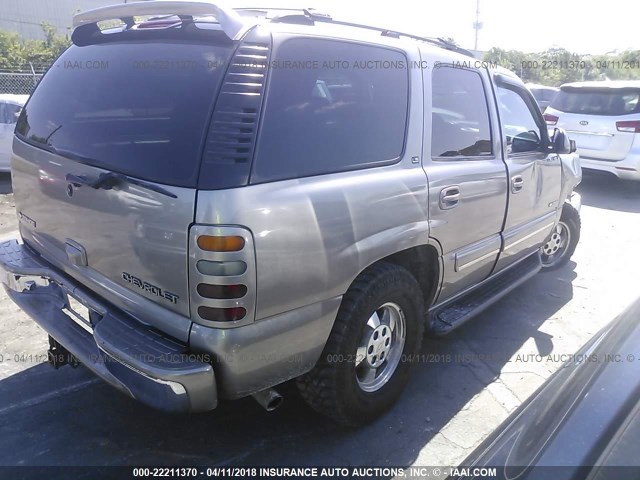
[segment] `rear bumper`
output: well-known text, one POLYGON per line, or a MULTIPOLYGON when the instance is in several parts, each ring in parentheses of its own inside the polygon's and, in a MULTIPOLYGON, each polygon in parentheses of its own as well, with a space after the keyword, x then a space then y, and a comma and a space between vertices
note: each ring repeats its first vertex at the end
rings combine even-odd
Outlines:
POLYGON ((190 412, 213 410, 217 405, 217 389, 213 368, 206 357, 190 354, 186 346, 146 326, 104 303, 79 284, 43 261, 28 248, 14 240, 0 243, 0 279, 12 300, 82 363, 105 381, 133 398, 161 410, 175 412, 190 412), (95 320, 91 326, 83 324, 64 311, 69 308, 69 295, 95 313, 95 320))
POLYGON ((583 169, 590 170, 594 170, 608 172, 616 176, 621 179, 640 181, 640 154, 631 154, 623 160, 614 162, 602 160, 581 156, 581 164, 583 169))

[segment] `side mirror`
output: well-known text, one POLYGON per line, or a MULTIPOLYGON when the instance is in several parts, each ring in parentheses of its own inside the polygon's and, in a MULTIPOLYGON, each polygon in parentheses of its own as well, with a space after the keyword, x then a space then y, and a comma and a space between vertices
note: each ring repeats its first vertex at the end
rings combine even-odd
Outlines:
POLYGON ((560 128, 555 128, 552 143, 552 152, 558 154, 568 154, 572 153, 576 151, 576 143, 568 137, 565 130, 560 128))
POLYGON ((513 137, 511 147, 511 153, 519 153, 537 151, 540 149, 540 140, 538 134, 534 131, 530 131, 526 132, 523 132, 513 137))

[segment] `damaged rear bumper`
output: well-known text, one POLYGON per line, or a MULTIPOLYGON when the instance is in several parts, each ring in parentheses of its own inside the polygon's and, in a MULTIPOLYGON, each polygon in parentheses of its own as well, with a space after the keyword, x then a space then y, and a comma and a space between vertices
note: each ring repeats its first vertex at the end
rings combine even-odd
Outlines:
POLYGON ((212 366, 204 356, 190 353, 185 345, 139 322, 120 311, 106 304, 79 284, 49 264, 26 246, 13 240, 0 243, 0 279, 11 299, 80 362, 108 383, 137 400, 164 411, 189 412, 213 410, 217 405, 216 380, 212 366), (90 319, 83 319, 75 313, 70 305, 71 297, 91 311, 90 319))

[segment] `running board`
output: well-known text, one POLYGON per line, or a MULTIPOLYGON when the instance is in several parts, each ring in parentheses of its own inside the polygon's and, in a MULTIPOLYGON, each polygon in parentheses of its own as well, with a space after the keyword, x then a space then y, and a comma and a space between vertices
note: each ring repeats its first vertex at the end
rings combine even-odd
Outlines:
POLYGON ((483 282, 479 286, 463 296, 436 308, 427 314, 427 331, 431 334, 437 336, 443 336, 454 330, 528 280, 540 271, 542 267, 539 252, 532 255, 483 282))

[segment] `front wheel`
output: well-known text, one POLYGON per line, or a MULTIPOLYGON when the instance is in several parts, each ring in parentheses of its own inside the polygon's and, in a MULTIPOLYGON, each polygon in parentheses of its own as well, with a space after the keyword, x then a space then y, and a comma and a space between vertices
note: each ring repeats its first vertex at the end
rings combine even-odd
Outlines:
POLYGON ((415 278, 405 269, 395 265, 382 263, 370 267, 356 279, 344 297, 332 331, 319 361, 313 370, 298 379, 297 384, 301 395, 312 408, 344 425, 359 425, 376 419, 396 401, 408 380, 412 356, 419 353, 423 335, 424 315, 422 292, 415 278))
POLYGON ((547 241, 541 248, 542 269, 547 270, 551 270, 559 268, 567 264, 574 252, 579 241, 581 225, 579 213, 571 204, 565 202, 560 220, 547 241))

